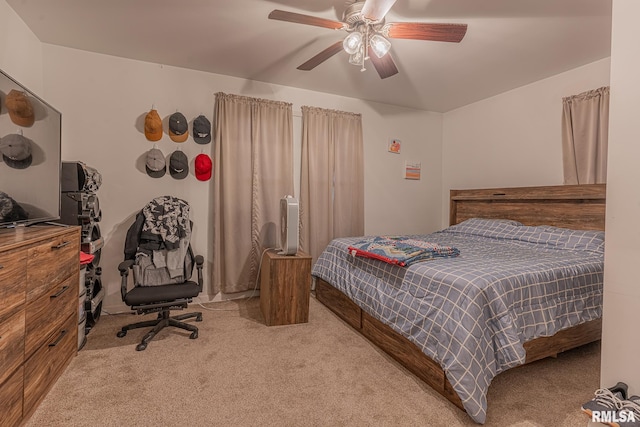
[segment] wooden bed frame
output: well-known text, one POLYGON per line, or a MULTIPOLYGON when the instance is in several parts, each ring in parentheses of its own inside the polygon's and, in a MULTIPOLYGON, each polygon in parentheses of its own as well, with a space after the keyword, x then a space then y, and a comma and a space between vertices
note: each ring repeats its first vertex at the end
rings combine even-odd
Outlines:
MULTIPOLYGON (((466 190, 450 190, 450 226, 474 217, 497 219, 501 218, 519 221, 526 225, 550 225, 575 229, 604 230, 605 220, 605 197, 606 189, 604 184, 581 185, 505 188, 466 190)), ((316 278, 315 298, 422 380, 457 406, 464 410, 461 400, 453 389, 440 365, 424 354, 418 347, 386 325, 363 311, 344 294, 320 278, 316 278)), ((524 344, 527 363, 547 357, 554 357, 559 353, 601 339, 601 318, 559 332, 553 336, 534 339, 524 344)))

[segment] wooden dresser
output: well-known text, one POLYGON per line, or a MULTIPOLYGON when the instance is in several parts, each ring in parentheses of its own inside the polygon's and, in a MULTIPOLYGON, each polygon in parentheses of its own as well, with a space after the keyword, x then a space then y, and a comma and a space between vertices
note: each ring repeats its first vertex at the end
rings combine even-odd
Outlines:
POLYGON ((0 415, 0 426, 17 426, 30 416, 71 360, 77 353, 79 273, 80 227, 37 226, 0 230, 0 415))

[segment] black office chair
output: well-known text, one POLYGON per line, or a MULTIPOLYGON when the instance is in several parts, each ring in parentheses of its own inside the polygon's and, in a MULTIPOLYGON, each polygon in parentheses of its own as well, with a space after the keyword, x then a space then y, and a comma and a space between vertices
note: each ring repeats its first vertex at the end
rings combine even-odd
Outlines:
POLYGON ((130 329, 153 327, 136 347, 137 351, 145 350, 149 342, 166 326, 174 326, 191 332, 189 339, 198 338, 198 327, 182 321, 193 317, 197 322, 202 321, 202 312, 192 312, 171 317, 170 310, 186 309, 189 303, 202 291, 203 283, 202 271, 203 265, 203 256, 194 256, 189 240, 192 223, 188 218, 189 207, 187 203, 171 196, 164 196, 152 200, 136 216, 136 220, 128 230, 125 245, 125 260, 118 265, 121 276, 121 295, 123 301, 139 314, 158 313, 157 319, 139 322, 125 326, 117 333, 117 337, 124 337, 130 329), (130 290, 128 284, 129 271, 133 272, 134 285, 130 290), (197 269, 197 283, 191 280, 194 263, 197 269))

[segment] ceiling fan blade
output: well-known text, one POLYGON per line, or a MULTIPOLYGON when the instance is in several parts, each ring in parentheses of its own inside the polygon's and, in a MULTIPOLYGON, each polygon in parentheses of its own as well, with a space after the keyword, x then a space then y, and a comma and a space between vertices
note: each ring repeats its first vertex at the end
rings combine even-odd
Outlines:
POLYGON ((268 16, 269 19, 279 20, 284 21, 316 26, 331 29, 341 29, 346 26, 341 22, 307 15, 279 10, 273 10, 268 16))
POLYGON ((388 53, 381 58, 379 58, 374 54, 370 55, 370 59, 379 75, 381 79, 386 79, 384 78, 390 77, 398 73, 398 70, 392 57, 390 52, 388 53))
POLYGON ((396 0, 366 0, 362 8, 361 14, 366 18, 373 21, 378 21, 382 20, 394 4, 395 4, 396 0))
POLYGON ((309 71, 319 65, 339 52, 343 50, 342 41, 338 41, 329 47, 313 57, 301 65, 296 68, 304 71, 309 71))
POLYGON ((450 24, 428 23, 413 23, 398 22, 386 24, 383 28, 382 32, 390 38, 405 39, 424 40, 450 42, 460 42, 466 34, 467 28, 467 24, 450 24))

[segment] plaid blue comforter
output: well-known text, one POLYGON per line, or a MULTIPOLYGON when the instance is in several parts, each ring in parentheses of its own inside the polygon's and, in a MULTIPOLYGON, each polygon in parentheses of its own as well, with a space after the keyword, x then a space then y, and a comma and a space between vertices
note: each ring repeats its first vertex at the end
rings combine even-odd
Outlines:
POLYGON ((487 408, 486 395, 491 380, 501 372, 525 362, 523 343, 535 338, 553 335, 563 329, 601 317, 604 249, 604 233, 597 231, 579 231, 545 226, 529 227, 513 221, 471 219, 462 223, 428 235, 418 235, 410 237, 460 249, 460 255, 453 258, 433 259, 403 267, 348 254, 348 247, 364 237, 342 238, 333 240, 314 265, 312 275, 322 278, 345 294, 364 310, 416 344, 428 356, 440 364, 471 418, 480 424, 485 422, 487 408))

